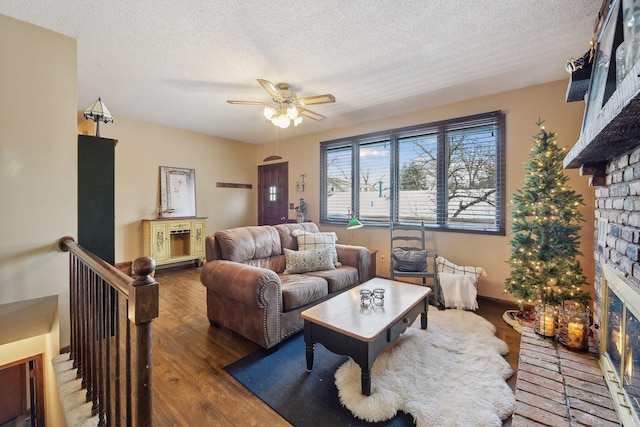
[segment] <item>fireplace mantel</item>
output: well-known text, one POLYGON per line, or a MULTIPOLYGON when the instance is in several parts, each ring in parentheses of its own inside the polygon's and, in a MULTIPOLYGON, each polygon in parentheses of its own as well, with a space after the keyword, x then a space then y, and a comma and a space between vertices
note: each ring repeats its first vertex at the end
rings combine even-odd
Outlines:
POLYGON ((593 121, 584 128, 580 138, 564 159, 564 167, 568 169, 575 168, 599 166, 635 148, 640 146, 640 62, 638 62, 627 76, 617 88, 593 121))
POLYGON ((579 140, 568 153, 564 160, 564 168, 569 169, 601 165, 640 145, 640 62, 638 62, 627 76, 613 93, 605 105, 600 111, 593 122, 588 124, 583 130, 579 140))

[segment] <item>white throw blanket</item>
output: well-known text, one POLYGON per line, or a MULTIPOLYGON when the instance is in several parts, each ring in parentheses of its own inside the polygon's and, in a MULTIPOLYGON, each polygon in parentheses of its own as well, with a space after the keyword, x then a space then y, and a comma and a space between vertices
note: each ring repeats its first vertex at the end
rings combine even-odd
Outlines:
POLYGON ((439 278, 446 308, 454 308, 468 310, 478 310, 476 280, 471 276, 463 274, 444 273, 439 273, 439 278))
POLYGON ((477 297, 477 290, 478 280, 480 276, 487 276, 486 272, 483 267, 463 266, 459 266, 440 256, 437 259, 437 267, 439 274, 439 279, 446 308, 454 308, 468 310, 475 310, 478 308, 477 297))

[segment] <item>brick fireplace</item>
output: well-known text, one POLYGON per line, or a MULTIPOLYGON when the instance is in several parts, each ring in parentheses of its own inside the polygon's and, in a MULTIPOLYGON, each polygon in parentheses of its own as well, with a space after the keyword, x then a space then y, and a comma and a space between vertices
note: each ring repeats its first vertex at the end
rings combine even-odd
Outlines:
POLYGON ((600 327, 602 323, 603 281, 603 265, 608 264, 627 278, 627 284, 640 293, 640 148, 609 161, 605 169, 605 185, 595 188, 596 202, 595 216, 596 220, 595 269, 595 290, 596 300, 594 304, 594 322, 596 326, 595 333, 596 342, 600 341, 600 327))
POLYGON ((618 412, 624 424, 633 425, 638 422, 637 415, 640 411, 640 190, 640 148, 636 148, 609 161, 604 168, 604 182, 595 190, 596 200, 595 212, 596 224, 595 267, 594 338, 601 353, 600 362, 606 381, 614 402, 618 403, 618 412))

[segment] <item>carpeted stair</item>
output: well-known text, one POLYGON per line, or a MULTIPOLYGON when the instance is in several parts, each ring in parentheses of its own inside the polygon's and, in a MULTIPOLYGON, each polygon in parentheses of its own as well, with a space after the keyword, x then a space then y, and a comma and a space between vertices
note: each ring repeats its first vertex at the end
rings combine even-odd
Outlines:
POLYGON ((76 378, 77 373, 77 369, 73 367, 73 360, 69 359, 69 352, 55 357, 52 361, 55 373, 60 400, 61 401, 68 426, 73 427, 94 427, 98 425, 98 416, 91 416, 91 412, 92 402, 86 402, 86 390, 81 388, 81 380, 76 378))

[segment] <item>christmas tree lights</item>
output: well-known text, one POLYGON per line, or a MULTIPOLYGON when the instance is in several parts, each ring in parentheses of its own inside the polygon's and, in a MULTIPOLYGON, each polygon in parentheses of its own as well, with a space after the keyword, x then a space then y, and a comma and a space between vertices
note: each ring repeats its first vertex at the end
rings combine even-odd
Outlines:
POLYGON ((566 300, 574 300, 586 305, 590 297, 589 293, 582 290, 582 286, 587 282, 580 264, 576 257, 581 254, 579 250, 579 233, 583 217, 579 209, 584 203, 582 197, 567 186, 568 177, 563 172, 562 162, 567 153, 565 147, 558 147, 556 141, 557 133, 545 131, 542 120, 538 119, 539 133, 533 137, 534 142, 529 155, 529 161, 524 164, 526 172, 522 187, 513 194, 512 229, 513 237, 510 241, 511 246, 509 264, 511 268, 511 274, 505 281, 504 291, 514 295, 521 310, 528 304, 538 303, 559 305, 566 300))

